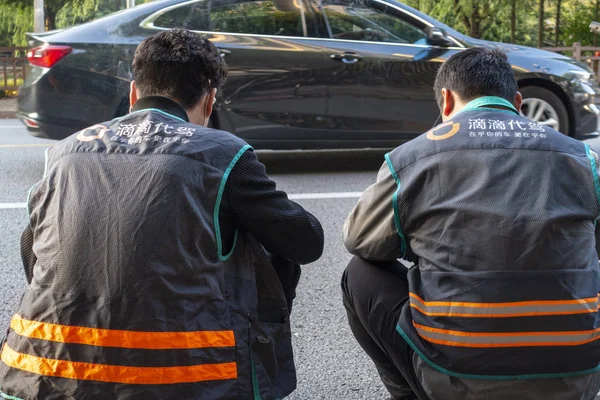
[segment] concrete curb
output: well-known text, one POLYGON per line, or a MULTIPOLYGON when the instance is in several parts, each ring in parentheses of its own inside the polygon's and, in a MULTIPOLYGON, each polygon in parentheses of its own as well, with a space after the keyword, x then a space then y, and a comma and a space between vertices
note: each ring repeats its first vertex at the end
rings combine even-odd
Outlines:
POLYGON ((0 119, 16 118, 16 114, 18 106, 18 102, 17 98, 13 97, 5 98, 0 99, 0 119))
POLYGON ((12 119, 16 118, 16 111, 0 111, 0 119, 12 119))

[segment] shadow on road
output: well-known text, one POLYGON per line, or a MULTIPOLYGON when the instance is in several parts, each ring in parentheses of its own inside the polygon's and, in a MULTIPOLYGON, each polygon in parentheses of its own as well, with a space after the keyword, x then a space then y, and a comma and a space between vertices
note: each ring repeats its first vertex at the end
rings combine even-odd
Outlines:
POLYGON ((370 149, 366 150, 317 151, 257 151, 259 160, 266 165, 268 174, 279 174, 283 173, 287 174, 319 172, 342 172, 371 171, 375 172, 380 168, 384 161, 384 155, 388 150, 380 149, 372 150, 370 149))

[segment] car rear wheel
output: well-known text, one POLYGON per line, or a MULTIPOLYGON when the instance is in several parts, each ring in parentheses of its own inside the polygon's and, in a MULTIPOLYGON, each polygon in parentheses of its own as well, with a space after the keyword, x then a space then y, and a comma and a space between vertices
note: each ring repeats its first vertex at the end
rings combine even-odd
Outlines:
POLYGON ((542 125, 548 126, 558 131, 568 135, 569 131, 569 126, 568 113, 566 107, 559 97, 549 90, 544 88, 531 86, 519 89, 523 96, 523 102, 521 112, 522 115, 542 125))

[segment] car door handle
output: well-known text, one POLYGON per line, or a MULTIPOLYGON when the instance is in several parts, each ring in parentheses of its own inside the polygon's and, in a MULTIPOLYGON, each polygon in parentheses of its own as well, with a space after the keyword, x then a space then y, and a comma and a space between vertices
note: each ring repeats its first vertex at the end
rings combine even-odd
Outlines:
POLYGON ((226 56, 231 54, 231 51, 223 49, 221 49, 219 48, 218 50, 221 57, 221 58, 225 58, 226 56))
POLYGON ((364 58, 363 56, 355 53, 349 52, 343 52, 345 53, 333 54, 330 55, 331 59, 335 60, 340 61, 346 64, 353 64, 358 62, 364 58))

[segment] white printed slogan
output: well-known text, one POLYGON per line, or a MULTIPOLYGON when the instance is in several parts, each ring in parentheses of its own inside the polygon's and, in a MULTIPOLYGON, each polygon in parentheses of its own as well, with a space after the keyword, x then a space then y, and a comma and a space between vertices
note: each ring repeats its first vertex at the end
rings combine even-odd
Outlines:
POLYGON ((179 143, 186 144, 190 142, 189 137, 194 135, 196 128, 185 126, 181 126, 175 127, 162 122, 146 121, 136 124, 120 124, 111 140, 116 142, 132 144, 137 144, 150 141, 166 143, 179 143))
POLYGON ((534 122, 526 122, 515 120, 506 121, 489 119, 478 118, 474 119, 469 119, 469 137, 504 137, 527 138, 535 138, 546 139, 547 135, 544 126, 534 122))

